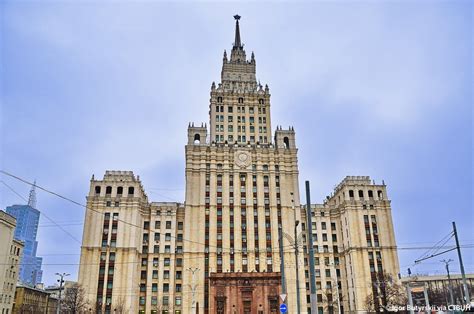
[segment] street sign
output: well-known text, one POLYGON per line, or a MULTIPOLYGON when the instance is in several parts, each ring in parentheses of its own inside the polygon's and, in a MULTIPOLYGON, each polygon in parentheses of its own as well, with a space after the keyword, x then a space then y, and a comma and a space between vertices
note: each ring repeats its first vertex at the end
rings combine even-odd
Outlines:
POLYGON ((280 294, 281 301, 284 302, 285 302, 286 296, 286 294, 280 294))
POLYGON ((286 313, 287 311, 287 305, 285 304, 281 304, 280 307, 280 313, 286 313))

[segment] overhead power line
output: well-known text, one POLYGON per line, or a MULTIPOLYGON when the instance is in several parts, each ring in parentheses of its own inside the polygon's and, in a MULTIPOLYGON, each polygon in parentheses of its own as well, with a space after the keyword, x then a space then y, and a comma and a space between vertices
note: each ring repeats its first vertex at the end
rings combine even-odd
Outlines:
MULTIPOLYGON (((39 209, 32 207, 33 208, 41 212, 41 214, 51 222, 55 226, 59 228, 75 241, 80 244, 81 244, 81 241, 80 241, 73 235, 65 229, 59 224, 55 222, 55 221, 42 211, 39 210, 39 209)), ((5 182, 2 180, 1 182, 9 189, 15 194, 25 201, 27 202, 29 201, 5 182)), ((33 183, 34 186, 37 186, 35 185, 37 184, 33 183)))

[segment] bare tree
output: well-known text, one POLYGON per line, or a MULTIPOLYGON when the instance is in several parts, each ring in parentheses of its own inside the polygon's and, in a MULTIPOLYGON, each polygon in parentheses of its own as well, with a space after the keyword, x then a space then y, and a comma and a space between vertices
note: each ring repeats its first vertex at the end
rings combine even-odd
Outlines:
POLYGON ((64 298, 61 302, 61 309, 63 313, 70 314, 78 314, 85 313, 88 309, 88 303, 85 297, 85 291, 79 284, 75 284, 65 290, 64 294, 64 298))
POLYGON ((407 299, 402 285, 397 281, 393 279, 392 275, 384 272, 385 273, 378 273, 373 277, 372 284, 372 291, 367 297, 365 304, 367 312, 377 312, 388 311, 391 307, 400 306, 405 306, 407 303, 407 299))
POLYGON ((129 311, 126 309, 124 303, 125 303, 122 297, 121 297, 117 299, 112 303, 111 308, 112 308, 114 313, 119 314, 128 314, 129 311))

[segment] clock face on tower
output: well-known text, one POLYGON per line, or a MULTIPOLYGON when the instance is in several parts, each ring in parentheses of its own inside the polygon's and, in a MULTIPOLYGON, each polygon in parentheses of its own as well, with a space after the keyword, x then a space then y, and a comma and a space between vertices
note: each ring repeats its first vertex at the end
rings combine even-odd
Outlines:
POLYGON ((245 168, 249 166, 251 163, 251 156, 249 152, 245 151, 236 151, 234 156, 234 160, 236 165, 241 168, 245 168))

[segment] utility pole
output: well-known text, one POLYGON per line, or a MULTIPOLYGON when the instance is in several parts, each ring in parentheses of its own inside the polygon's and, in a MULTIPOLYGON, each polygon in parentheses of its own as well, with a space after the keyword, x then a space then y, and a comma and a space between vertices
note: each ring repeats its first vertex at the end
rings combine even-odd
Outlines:
POLYGON ((307 229, 307 245, 309 256, 310 284, 310 295, 311 309, 311 313, 317 313, 317 299, 316 290, 315 273, 314 256, 314 252, 312 230, 312 215, 310 195, 310 186, 309 181, 305 181, 306 193, 306 207, 307 229))
POLYGON ((457 251, 459 260, 463 283, 464 293, 464 304, 462 305, 469 304, 470 304, 470 298, 466 280, 466 277, 463 263, 462 258, 457 231, 455 222, 452 222, 453 228, 453 233, 455 238, 456 246, 457 251))
POLYGON ((57 314, 60 314, 61 312, 61 298, 62 286, 64 282, 63 278, 70 275, 71 274, 65 273, 56 273, 55 275, 59 276, 61 278, 57 280, 59 283, 59 296, 58 301, 57 314))
POLYGON ((192 293, 192 312, 193 314, 197 313, 196 310, 196 303, 195 296, 197 285, 195 281, 195 274, 198 270, 199 272, 199 268, 190 268, 192 267, 186 269, 192 273, 192 284, 188 286, 190 286, 192 293))
POLYGON ((300 314, 300 293, 299 274, 299 263, 298 259, 299 251, 298 245, 299 246, 298 240, 297 227, 299 223, 299 220, 297 220, 296 208, 295 208, 293 196, 294 196, 293 192, 291 192, 292 201, 292 208, 294 212, 294 218, 295 222, 294 231, 294 249, 295 253, 296 275, 296 281, 297 303, 297 314, 300 314))
POLYGON ((295 240, 295 247, 294 245, 295 251, 296 271, 296 282, 297 302, 297 314, 300 314, 300 298, 299 279, 299 263, 298 258, 299 250, 297 240, 297 227, 299 223, 299 222, 297 219, 295 222, 294 234, 295 240))
MULTIPOLYGON (((284 262, 283 243, 283 237, 282 230, 282 226, 279 226, 278 230, 279 234, 279 242, 280 262, 280 269, 282 280, 282 294, 286 295, 287 294, 286 283, 285 271, 284 262)), ((282 300, 286 305, 286 296, 284 300, 282 300)))
POLYGON ((431 313, 429 300, 427 288, 427 284, 425 283, 423 287, 423 291, 425 300, 425 304, 427 309, 426 308, 426 313, 431 313))
POLYGON ((450 293, 450 299, 451 305, 454 305, 454 300, 452 286, 450 275, 449 267, 449 263, 453 261, 454 260, 450 259, 448 260, 442 260, 441 262, 445 263, 446 271, 447 271, 448 283, 449 295, 450 293))
POLYGON ((410 282, 408 282, 406 286, 407 293, 408 297, 409 307, 409 312, 410 314, 414 314, 413 304, 413 300, 411 291, 410 282))

